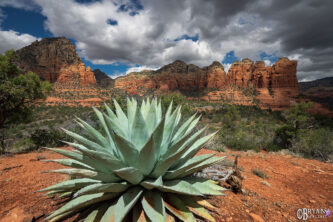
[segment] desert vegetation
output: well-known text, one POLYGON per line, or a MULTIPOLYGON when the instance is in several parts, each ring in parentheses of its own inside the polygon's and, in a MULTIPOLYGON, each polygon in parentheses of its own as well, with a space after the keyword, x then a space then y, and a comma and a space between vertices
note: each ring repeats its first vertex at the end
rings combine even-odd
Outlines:
MULTIPOLYGON (((175 105, 182 105, 183 116, 188 117, 197 112, 202 115, 202 119, 199 123, 198 129, 204 125, 208 125, 209 131, 219 130, 214 140, 207 145, 207 148, 222 151, 226 149, 241 150, 245 151, 249 150, 274 152, 285 149, 308 158, 315 158, 326 161, 332 159, 333 149, 333 145, 329 138, 332 138, 333 128, 333 122, 332 118, 326 116, 312 115, 307 112, 313 103, 307 102, 292 105, 290 109, 282 112, 278 111, 263 110, 256 106, 247 106, 235 105, 227 103, 212 103, 201 101, 190 101, 185 97, 179 94, 170 94, 160 96, 162 109, 165 111, 168 105, 172 100, 175 105)), ((47 146, 51 147, 64 145, 60 142, 69 138, 59 128, 65 128, 73 131, 77 133, 84 133, 77 123, 72 121, 76 116, 88 122, 102 132, 102 127, 98 122, 94 113, 90 107, 60 105, 56 106, 37 105, 31 107, 31 116, 24 122, 7 124, 6 138, 4 143, 8 152, 20 152, 30 150, 38 149, 43 146, 47 146), (25 130, 29 127, 29 131, 25 130)), ((126 96, 116 96, 114 98, 125 112, 127 112, 126 103, 126 96)), ((115 108, 112 99, 105 102, 113 109, 115 108)), ((140 104, 143 98, 136 96, 137 100, 140 104)), ((101 107, 102 111, 106 111, 105 108, 101 107)))

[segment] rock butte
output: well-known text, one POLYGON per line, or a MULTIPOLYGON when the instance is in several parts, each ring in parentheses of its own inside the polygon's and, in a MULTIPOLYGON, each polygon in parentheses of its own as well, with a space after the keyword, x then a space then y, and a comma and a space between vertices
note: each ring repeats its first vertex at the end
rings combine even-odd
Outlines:
POLYGON ((37 40, 30 45, 16 51, 17 58, 15 62, 21 68, 25 71, 32 71, 39 75, 42 80, 46 80, 52 83, 56 82, 62 85, 65 84, 69 86, 79 86, 96 85, 96 80, 94 74, 90 68, 91 67, 85 68, 85 65, 77 54, 74 45, 67 39, 63 37, 58 38, 45 38, 40 41, 37 40))
POLYGON ((189 95, 197 93, 205 94, 199 98, 209 101, 230 101, 237 104, 252 105, 255 101, 252 95, 257 94, 255 98, 260 101, 260 106, 264 108, 281 109, 288 108, 299 94, 298 83, 296 75, 297 61, 282 57, 272 66, 266 66, 263 61, 254 62, 248 59, 234 62, 226 75, 223 65, 215 61, 209 66, 201 68, 192 64, 188 65, 182 61, 178 60, 155 71, 146 71, 134 73, 115 79, 114 88, 122 89, 131 94, 145 94, 145 91, 151 90, 160 93, 171 91, 179 91, 189 95))
POLYGON ((281 58, 272 66, 266 66, 263 61, 254 62, 248 59, 234 62, 230 68, 227 75, 222 64, 216 61, 206 67, 201 68, 195 65, 178 60, 157 70, 147 70, 140 72, 131 73, 125 76, 113 80, 109 78, 101 70, 96 70, 92 71, 89 66, 87 69, 76 52, 74 45, 66 38, 61 37, 59 38, 47 38, 40 41, 36 41, 30 45, 17 51, 19 58, 15 61, 23 70, 27 71, 31 70, 39 75, 41 79, 52 82, 56 88, 83 88, 87 86, 91 86, 98 85, 131 95, 159 94, 174 91, 182 93, 190 97, 189 99, 198 99, 217 102, 222 101, 246 105, 253 105, 259 101, 259 105, 263 108, 270 108, 275 110, 288 108, 295 100, 299 93, 298 84, 296 73, 297 61, 291 60, 285 57, 281 58))

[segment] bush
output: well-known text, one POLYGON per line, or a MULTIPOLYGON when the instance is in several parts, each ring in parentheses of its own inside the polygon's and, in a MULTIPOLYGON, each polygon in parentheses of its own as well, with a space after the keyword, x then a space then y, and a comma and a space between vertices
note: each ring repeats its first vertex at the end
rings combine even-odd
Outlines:
POLYGON ((285 148, 289 148, 293 139, 295 138, 296 134, 296 128, 288 124, 284 124, 280 126, 279 126, 277 130, 275 132, 274 140, 274 144, 276 147, 280 147, 281 149, 285 148))
POLYGON ((30 138, 21 138, 15 143, 11 146, 11 150, 9 151, 17 153, 18 152, 24 152, 31 151, 36 149, 36 146, 30 138))
POLYGON ((259 169, 252 169, 252 173, 259 177, 263 178, 266 179, 264 178, 269 178, 264 172, 259 169))
POLYGON ((67 135, 66 134, 61 132, 58 130, 51 128, 50 130, 44 129, 38 129, 32 133, 30 137, 31 141, 35 144, 37 148, 44 147, 55 147, 62 146, 65 144, 61 141, 70 141, 67 139, 69 139, 67 135))
POLYGON ((302 153, 306 156, 319 158, 323 160, 328 160, 329 156, 329 155, 333 154, 333 131, 330 130, 325 128, 319 128, 321 129, 301 130, 299 131, 297 138, 296 138, 292 141, 292 145, 290 149, 294 152, 302 153))

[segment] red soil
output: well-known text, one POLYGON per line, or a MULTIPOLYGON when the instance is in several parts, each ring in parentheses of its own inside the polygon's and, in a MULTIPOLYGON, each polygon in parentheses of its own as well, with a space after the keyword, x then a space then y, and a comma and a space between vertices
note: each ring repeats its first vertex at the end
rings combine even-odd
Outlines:
MULTIPOLYGON (((313 160, 298 158, 287 155, 274 155, 265 153, 249 154, 242 152, 225 152, 217 155, 226 155, 229 159, 233 160, 235 154, 240 154, 239 164, 243 169, 242 174, 245 178, 243 181, 244 194, 235 194, 228 190, 225 196, 210 198, 210 202, 219 209, 211 214, 219 221, 297 221, 296 212, 298 208, 321 208, 333 210, 333 165, 329 163, 325 163, 313 160), (269 178, 263 179, 253 174, 251 169, 258 169, 263 171, 269 178), (261 183, 264 180, 270 184, 270 187, 261 183)), ((53 210, 57 209, 63 200, 58 200, 43 196, 35 191, 66 179, 66 177, 58 174, 45 173, 41 173, 42 171, 60 168, 62 166, 52 163, 47 163, 37 160, 42 158, 51 159, 59 158, 61 156, 47 151, 41 153, 35 152, 25 154, 21 154, 10 157, 0 157, 0 185, 1 189, 0 198, 0 222, 19 221, 35 221, 33 218, 39 218, 36 221, 40 221, 53 210)), ((328 218, 317 220, 321 221, 332 221, 333 215, 328 218)), ((202 149, 199 154, 215 152, 202 149)), ((312 219, 308 221, 314 221, 317 219, 312 219)))

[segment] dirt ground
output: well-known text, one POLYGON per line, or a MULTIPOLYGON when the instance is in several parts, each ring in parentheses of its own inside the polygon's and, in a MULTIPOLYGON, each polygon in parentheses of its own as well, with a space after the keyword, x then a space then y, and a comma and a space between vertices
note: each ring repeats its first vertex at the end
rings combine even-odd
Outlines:
MULTIPOLYGON (((284 155, 274 155, 263 152, 259 153, 228 151, 217 155, 224 155, 232 161, 237 153, 240 157, 238 165, 242 168, 243 184, 243 194, 235 194, 228 190, 225 196, 210 198, 210 202, 218 208, 217 212, 212 212, 213 217, 218 221, 254 221, 258 222, 265 221, 299 221, 296 215, 298 208, 323 209, 328 209, 332 212, 328 218, 325 214, 309 213, 309 221, 333 221, 333 164, 284 155), (260 169, 269 178, 263 179, 252 173, 252 169, 260 169)), ((40 172, 62 167, 54 163, 46 163, 39 160, 60 158, 60 155, 45 151, 17 155, 9 157, 0 157, 0 222, 33 221, 41 221, 51 212, 59 207, 63 201, 44 196, 36 191, 66 179, 63 175, 40 172)), ((199 154, 210 153, 215 151, 202 149, 199 154)))

